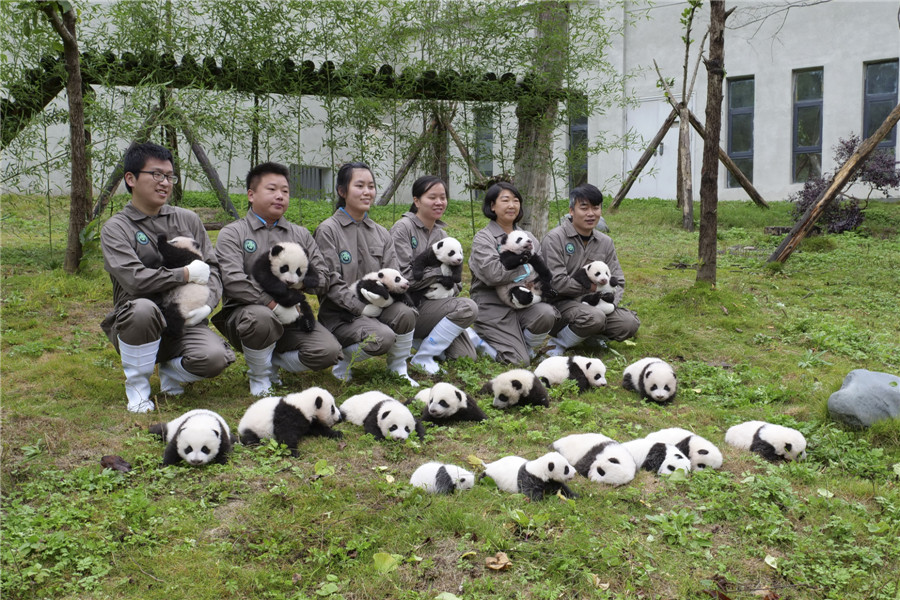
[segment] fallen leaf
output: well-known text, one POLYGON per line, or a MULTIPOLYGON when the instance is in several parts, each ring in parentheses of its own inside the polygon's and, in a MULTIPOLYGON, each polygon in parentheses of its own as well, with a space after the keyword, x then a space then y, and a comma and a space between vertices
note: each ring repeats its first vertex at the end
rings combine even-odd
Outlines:
POLYGON ((724 314, 726 315, 730 314, 729 313, 728 309, 724 306, 721 306, 721 308, 724 314))
POLYGON ((764 560, 765 563, 774 569, 778 570, 778 566, 779 558, 769 555, 767 555, 764 560))
POLYGON ((394 570, 398 567, 398 561, 390 554, 383 552, 373 554, 373 561, 377 570, 382 573, 387 573, 394 570))
POLYGON ((100 463, 103 468, 115 470, 122 472, 130 472, 132 466, 118 455, 106 455, 101 458, 100 463))
POLYGON ((292 576, 292 583, 296 585, 300 583, 302 580, 302 575, 298 573, 294 573, 292 576))
POLYGON ((477 467, 484 467, 485 462, 474 454, 467 457, 467 462, 471 465, 477 467))
POLYGON ((498 552, 495 556, 486 558, 485 561, 487 568, 494 570, 505 570, 512 564, 505 552, 498 552))
POLYGON ((594 586, 598 588, 598 589, 607 590, 609 589, 610 585, 609 583, 603 582, 600 579, 598 575, 592 573, 591 576, 594 586))

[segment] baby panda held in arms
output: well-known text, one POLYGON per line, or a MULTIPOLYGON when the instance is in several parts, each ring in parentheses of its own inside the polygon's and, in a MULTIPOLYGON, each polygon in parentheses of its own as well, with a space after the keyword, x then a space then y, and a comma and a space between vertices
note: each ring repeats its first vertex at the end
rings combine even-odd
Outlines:
POLYGON ((183 461, 193 466, 199 466, 211 463, 223 464, 227 462, 230 453, 236 440, 233 436, 225 420, 215 412, 204 409, 193 409, 168 422, 151 425, 148 429, 150 433, 160 436, 167 444, 163 456, 162 465, 172 465, 183 461))
POLYGON ((261 255, 253 265, 252 276, 267 294, 282 308, 275 313, 282 324, 288 325, 299 320, 299 325, 302 331, 311 332, 315 325, 315 316, 302 290, 316 288, 319 284, 319 277, 314 268, 310 268, 310 263, 307 254, 301 245, 291 242, 281 242, 273 245, 267 253, 261 255))
POLYGON ((362 316, 378 317, 382 311, 396 301, 400 301, 410 306, 414 305, 408 294, 409 282, 399 271, 391 268, 384 268, 366 274, 352 285, 352 290, 360 301, 366 305, 362 312, 362 316))
POLYGON ((336 407, 334 398, 328 391, 318 387, 313 387, 298 393, 293 393, 283 397, 267 397, 254 402, 246 411, 238 426, 238 432, 241 442, 246 445, 258 444, 262 439, 273 439, 286 445, 291 451, 292 456, 297 456, 298 443, 306 436, 321 436, 337 439, 342 437, 341 433, 330 428, 341 420, 341 413, 336 407))
POLYGON ((413 486, 420 487, 430 493, 449 494, 459 490, 468 490, 473 488, 476 478, 474 474, 456 465, 433 462, 427 462, 416 469, 411 477, 410 482, 413 486))
POLYGON ((417 289, 409 293, 417 307, 425 299, 433 300, 453 297, 456 285, 462 282, 462 265, 464 258, 462 245, 456 238, 446 237, 432 244, 426 252, 419 255, 414 259, 412 266, 413 279, 417 281, 424 279, 426 268, 439 266, 442 274, 437 280, 426 288, 417 289))
POLYGON ((568 435, 552 443, 551 447, 560 453, 572 464, 577 472, 592 481, 614 486, 623 485, 633 480, 636 474, 636 467, 634 459, 624 446, 611 438, 598 433, 585 433, 568 435))
POLYGON ((551 287, 552 274, 541 257, 533 252, 534 246, 530 238, 525 232, 515 231, 510 234, 504 234, 500 239, 498 250, 500 254, 500 261, 507 270, 513 270, 525 264, 527 273, 517 281, 497 286, 495 290, 500 300, 512 308, 517 309, 525 308, 544 300, 551 299, 557 295, 551 287))
POLYGON ((606 367, 600 359, 577 356, 570 357, 562 356, 552 356, 543 360, 533 372, 547 387, 561 384, 565 380, 570 379, 576 382, 580 392, 584 392, 593 387, 605 386, 607 382, 605 377, 606 367))
POLYGON ((507 456, 485 465, 485 470, 481 476, 491 478, 501 490, 511 493, 522 493, 533 501, 541 500, 549 495, 554 495, 559 492, 566 498, 575 498, 576 494, 564 483, 574 478, 575 470, 559 452, 550 452, 532 461, 516 456, 507 456))
POLYGON ((748 421, 732 427, 728 429, 725 435, 726 443, 739 449, 748 450, 761 456, 770 462, 791 461, 797 461, 805 459, 807 442, 802 433, 792 428, 760 421, 748 421))
POLYGON ((421 418, 422 421, 429 421, 437 424, 452 423, 463 421, 482 421, 486 419, 486 415, 473 399, 464 392, 450 383, 440 382, 429 388, 424 389, 417 393, 415 398, 425 403, 421 418))
POLYGON ((614 292, 618 282, 617 278, 611 275, 611 270, 604 261, 592 261, 577 271, 573 278, 588 289, 596 285, 595 291, 581 296, 582 303, 598 307, 607 316, 616 310, 614 292))
POLYGON ((425 433, 424 427, 420 421, 416 419, 404 404, 380 391, 369 391, 349 397, 340 405, 340 410, 343 416, 347 421, 363 427, 365 432, 372 435, 377 439, 406 440, 414 431, 420 439, 424 439, 425 433))
POLYGON ((549 406, 549 394, 539 379, 531 372, 525 369, 512 369, 495 377, 481 388, 480 393, 494 395, 493 406, 501 409, 517 405, 532 405, 549 406))
MULTIPOLYGON (((209 290, 205 284, 188 282, 165 292, 158 304, 166 321, 166 334, 177 338, 182 335, 184 327, 199 324, 212 310, 208 310, 209 290)), ((162 258, 162 266, 169 269, 176 269, 185 267, 194 261, 202 262, 203 258, 199 243, 191 237, 180 236, 170 239, 164 234, 159 234, 157 247, 162 258)))
POLYGON ((646 357, 628 366, 624 371, 622 384, 624 389, 638 392, 640 396, 658 404, 667 404, 673 400, 677 391, 677 379, 673 368, 667 363, 658 358, 646 357))

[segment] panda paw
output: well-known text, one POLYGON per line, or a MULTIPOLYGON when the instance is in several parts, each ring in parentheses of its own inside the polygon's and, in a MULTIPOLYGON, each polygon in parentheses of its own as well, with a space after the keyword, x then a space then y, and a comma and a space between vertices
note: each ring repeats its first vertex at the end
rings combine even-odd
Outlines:
POLYGON ((298 325, 301 330, 307 333, 312 332, 315 327, 315 318, 311 315, 302 314, 298 321, 298 325))
POLYGON ((381 315, 382 308, 377 306, 373 304, 367 304, 363 309, 361 315, 375 318, 381 315))

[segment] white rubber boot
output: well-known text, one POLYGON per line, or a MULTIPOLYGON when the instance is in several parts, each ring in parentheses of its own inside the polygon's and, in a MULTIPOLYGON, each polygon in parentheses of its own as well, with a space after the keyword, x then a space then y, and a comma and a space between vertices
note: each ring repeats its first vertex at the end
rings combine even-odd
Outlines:
POLYGON ((497 360, 497 351, 478 335, 476 331, 472 327, 468 327, 465 331, 476 350, 476 354, 484 354, 493 360, 497 360))
POLYGON ((144 413, 153 410, 155 406, 151 396, 151 389, 149 379, 155 367, 157 354, 161 339, 141 345, 131 345, 124 343, 119 337, 118 342, 122 366, 126 378, 125 387, 127 402, 127 410, 136 413, 144 413))
POLYGON ((559 356, 569 349, 579 345, 587 339, 577 335, 567 325, 554 337, 550 338, 550 347, 546 353, 547 356, 559 356))
POLYGON ((536 357, 537 353, 543 346, 549 337, 549 332, 541 334, 535 334, 526 328, 523 332, 523 336, 527 346, 530 358, 533 359, 536 357))
POLYGON ((437 323, 425 339, 423 339, 417 352, 410 361, 414 365, 418 366, 430 374, 437 374, 440 370, 440 365, 435 361, 465 329, 457 325, 445 317, 437 323))
POLYGON ((182 365, 182 357, 177 357, 159 365, 159 374, 161 385, 161 392, 171 395, 179 395, 184 392, 183 385, 186 384, 201 381, 203 377, 188 372, 182 365))
POLYGON ((261 349, 252 349, 245 346, 243 349, 244 358, 248 368, 248 374, 250 393, 254 396, 260 397, 269 395, 272 390, 271 374, 275 344, 269 346, 261 349))
POLYGON ((353 344, 342 349, 342 357, 339 361, 332 369, 333 376, 340 380, 346 382, 352 379, 351 364, 358 364, 373 357, 360 348, 360 344, 353 344))
POLYGON ((309 367, 300 361, 298 350, 292 350, 292 351, 281 353, 276 352, 273 357, 272 363, 275 368, 282 368, 289 372, 296 373, 305 372, 310 370, 309 367))
POLYGON ((390 370, 396 373, 406 380, 413 387, 419 387, 419 384, 408 375, 407 366, 407 361, 409 358, 413 339, 414 331, 410 331, 404 334, 397 334, 394 345, 390 349, 387 354, 387 365, 390 370))

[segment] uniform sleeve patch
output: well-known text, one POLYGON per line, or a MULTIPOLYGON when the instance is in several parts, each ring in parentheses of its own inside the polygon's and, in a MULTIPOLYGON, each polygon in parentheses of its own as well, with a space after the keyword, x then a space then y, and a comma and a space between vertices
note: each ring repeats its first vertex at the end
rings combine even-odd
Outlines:
POLYGON ((246 253, 253 253, 257 250, 258 246, 255 240, 250 239, 246 239, 243 243, 243 247, 246 253))
POLYGON ((339 252, 339 259, 342 264, 349 264, 352 260, 352 256, 350 252, 345 250, 339 252))
POLYGON ((147 245, 149 242, 149 238, 144 232, 139 230, 135 233, 135 238, 138 244, 143 245, 147 245))
POLYGON ((419 244, 417 237, 413 235, 411 238, 411 247, 415 250, 418 246, 418 242, 419 244))
POLYGON ((572 256, 575 252, 575 245, 570 242, 566 244, 565 249, 566 253, 572 256))

